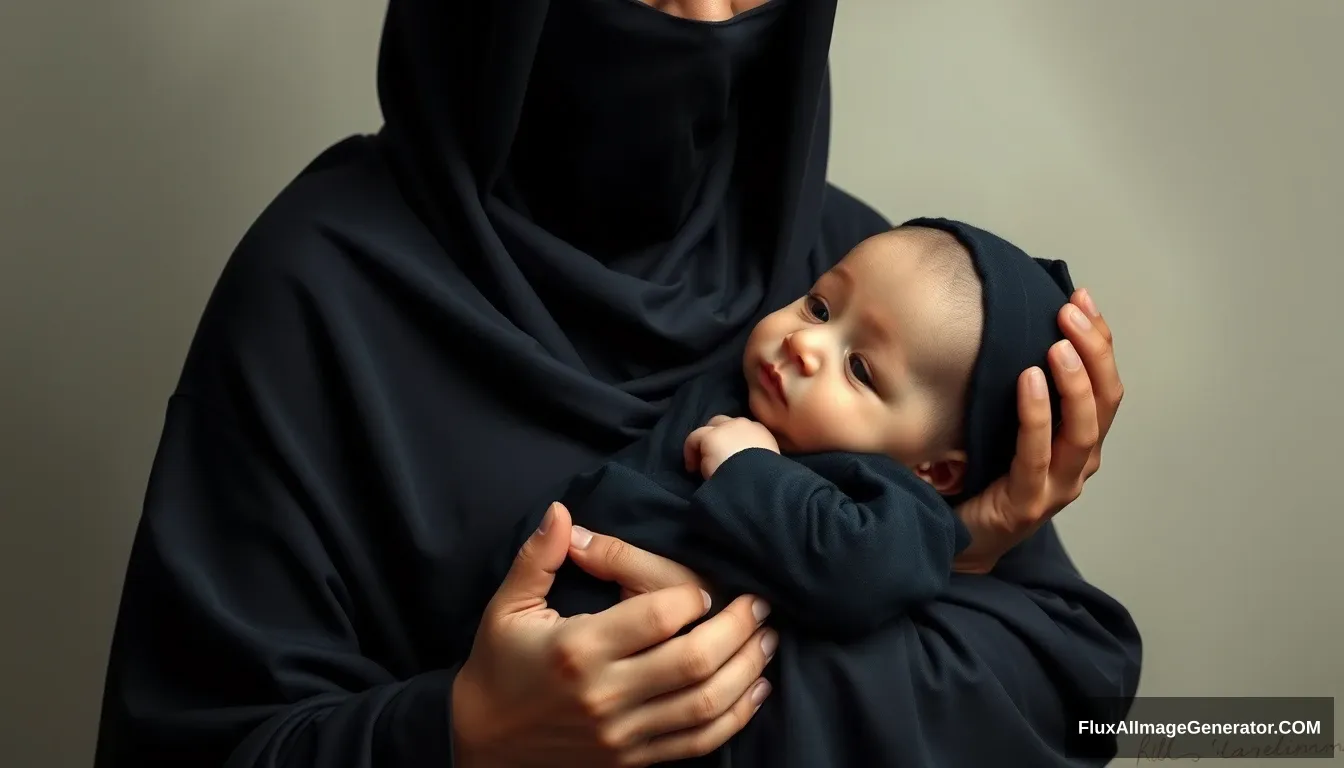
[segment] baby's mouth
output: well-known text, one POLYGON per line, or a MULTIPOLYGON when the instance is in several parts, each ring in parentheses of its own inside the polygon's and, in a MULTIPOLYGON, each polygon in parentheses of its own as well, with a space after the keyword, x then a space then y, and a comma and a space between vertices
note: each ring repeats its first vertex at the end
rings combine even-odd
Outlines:
POLYGON ((782 375, 774 364, 763 362, 760 368, 759 377, 763 388, 782 403, 787 404, 782 375))

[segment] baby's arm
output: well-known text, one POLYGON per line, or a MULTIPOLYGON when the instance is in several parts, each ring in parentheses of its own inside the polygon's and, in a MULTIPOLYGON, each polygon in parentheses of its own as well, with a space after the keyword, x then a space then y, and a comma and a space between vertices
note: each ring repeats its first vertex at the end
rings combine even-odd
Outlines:
POLYGON ((689 525, 698 537, 718 551, 716 574, 726 587, 755 591, 797 622, 829 635, 865 633, 942 592, 949 581, 953 556, 968 544, 969 534, 946 502, 931 487, 899 464, 884 457, 835 453, 786 458, 767 448, 754 447, 736 451, 721 461, 692 498, 689 525))

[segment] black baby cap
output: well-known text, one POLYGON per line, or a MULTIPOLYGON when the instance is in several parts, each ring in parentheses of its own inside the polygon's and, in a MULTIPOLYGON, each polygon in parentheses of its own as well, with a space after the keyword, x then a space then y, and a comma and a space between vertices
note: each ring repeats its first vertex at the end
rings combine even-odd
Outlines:
POLYGON ((976 495, 1009 470, 1015 453, 1019 421, 1017 409, 1017 381, 1022 372, 1032 366, 1040 366, 1046 375, 1050 396, 1052 417, 1057 426, 1060 420, 1059 399, 1047 359, 1049 348, 1064 337, 1058 326, 1058 313, 1074 290, 1065 262, 1033 258, 997 235, 958 221, 939 218, 915 218, 901 226, 935 228, 953 235, 969 252, 981 279, 984 314, 982 341, 969 383, 965 440, 968 464, 961 493, 949 501, 956 503, 976 495))

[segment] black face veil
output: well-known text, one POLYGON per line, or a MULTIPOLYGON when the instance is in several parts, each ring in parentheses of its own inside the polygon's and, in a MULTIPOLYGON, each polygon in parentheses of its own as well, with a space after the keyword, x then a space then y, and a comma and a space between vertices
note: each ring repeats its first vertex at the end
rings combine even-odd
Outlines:
POLYGON ((588 437, 608 435, 619 442, 647 428, 678 384, 734 355, 733 347, 758 316, 797 297, 820 265, 811 265, 825 183, 829 111, 827 59, 834 0, 774 0, 725 22, 707 23, 673 17, 635 0, 581 0, 454 4, 430 0, 392 0, 379 78, 387 124, 382 136, 409 201, 475 288, 466 295, 438 298, 439 308, 476 344, 480 362, 532 393, 534 406, 588 437))

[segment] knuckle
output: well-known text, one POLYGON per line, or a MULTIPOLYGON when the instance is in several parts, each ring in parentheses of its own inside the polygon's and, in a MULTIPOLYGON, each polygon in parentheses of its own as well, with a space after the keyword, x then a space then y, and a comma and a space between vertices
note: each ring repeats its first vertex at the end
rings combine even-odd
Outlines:
POLYGON ((679 657, 679 669, 686 679, 695 680, 703 680, 709 677, 715 670, 707 653, 698 645, 691 643, 679 657))
POLYGON ((598 729, 596 736, 597 742, 599 747, 605 750, 613 752, 619 751, 625 746, 626 740, 620 729, 614 725, 598 729))
MULTIPOLYGON (((614 697, 610 694, 597 689, 589 689, 579 696, 580 709, 586 717, 595 720, 602 720, 612 712, 614 704, 614 697)), ((603 729, 599 733, 600 737, 610 729, 603 729)))
POLYGON ((1027 461, 1029 470, 1034 474, 1043 474, 1047 473, 1050 467, 1050 456, 1043 454, 1036 454, 1028 457, 1027 461))
POLYGON ((680 623, 665 601, 655 601, 650 603, 647 613, 647 620, 654 631, 662 635, 673 635, 680 627, 680 623))
POLYGON ((587 655, 584 649, 584 643, 574 633, 562 636, 551 648, 552 666, 562 679, 569 681, 581 680, 586 674, 587 655))
POLYGON ((756 620, 753 609, 757 602, 762 600, 763 598, 743 594, 733 606, 734 610, 725 610, 726 620, 733 622, 734 626, 735 637, 742 637, 743 641, 757 630, 759 624, 756 620))
POLYGON ((1098 425, 1094 421, 1079 431, 1074 441, 1075 445, 1079 448, 1090 451, 1097 445, 1100 437, 1100 430, 1098 425))
POLYGON ((722 714, 723 706, 716 686, 704 685, 697 690, 694 696, 692 706, 692 715, 699 721, 711 720, 722 714))
POLYGON ((623 573, 633 567, 635 559, 635 549, 627 543, 618 539, 613 539, 608 542, 605 553, 605 559, 609 568, 616 573, 623 573))
POLYGON ((1038 431, 1045 431, 1050 429, 1052 425, 1051 413, 1046 409, 1039 409, 1041 410, 1029 414, 1026 420, 1026 424, 1027 428, 1038 431))

